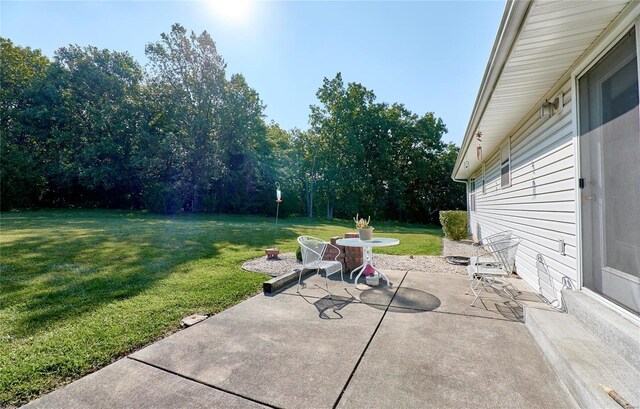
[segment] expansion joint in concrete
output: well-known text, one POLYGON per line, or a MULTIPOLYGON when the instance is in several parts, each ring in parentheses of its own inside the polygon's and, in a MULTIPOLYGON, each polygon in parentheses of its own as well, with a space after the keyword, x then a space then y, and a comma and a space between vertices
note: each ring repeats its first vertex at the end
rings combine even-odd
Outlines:
POLYGON ((332 409, 336 409, 341 399, 349 385, 363 358, 367 351, 376 334, 382 323, 400 287, 401 287, 409 270, 405 271, 401 281, 396 287, 394 293, 378 323, 366 345, 362 352, 351 373, 335 402, 332 409))
POLYGON ((176 372, 144 361, 130 356, 127 357, 127 358, 137 362, 157 369, 181 378, 197 383, 228 394, 262 405, 269 408, 278 409, 283 409, 279 407, 253 398, 252 398, 221 388, 216 386, 176 372))

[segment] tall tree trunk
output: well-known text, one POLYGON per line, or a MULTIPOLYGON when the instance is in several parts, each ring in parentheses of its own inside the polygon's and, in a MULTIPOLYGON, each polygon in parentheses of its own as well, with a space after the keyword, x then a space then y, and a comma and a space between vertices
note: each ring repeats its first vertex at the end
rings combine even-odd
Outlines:
POLYGON ((334 206, 333 202, 330 197, 327 201, 327 206, 326 217, 330 219, 334 218, 333 217, 333 214, 334 206))
POLYGON ((313 159, 309 178, 305 181, 305 185, 307 188, 306 194, 307 210, 307 217, 313 217, 313 194, 315 174, 315 168, 316 156, 314 156, 313 159))
POLYGON ((313 196, 312 191, 313 183, 308 181, 305 181, 305 193, 307 212, 307 216, 311 218, 312 216, 313 218, 313 196))
POLYGON ((193 189, 192 202, 192 212, 196 213, 197 212, 199 211, 199 198, 198 189, 197 185, 194 185, 193 189))

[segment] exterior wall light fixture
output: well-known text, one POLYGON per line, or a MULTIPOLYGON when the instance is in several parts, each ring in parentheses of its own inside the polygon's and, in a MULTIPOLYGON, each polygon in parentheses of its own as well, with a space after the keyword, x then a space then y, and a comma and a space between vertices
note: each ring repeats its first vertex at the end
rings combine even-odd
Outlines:
POLYGON ((547 100, 542 104, 540 109, 539 116, 541 118, 549 118, 555 113, 564 107, 563 95, 562 93, 551 101, 547 100))

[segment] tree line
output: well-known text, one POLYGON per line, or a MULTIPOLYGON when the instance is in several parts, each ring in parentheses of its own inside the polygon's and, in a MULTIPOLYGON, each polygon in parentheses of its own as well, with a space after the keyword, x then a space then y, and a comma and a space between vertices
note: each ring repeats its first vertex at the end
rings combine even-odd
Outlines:
POLYGON ((401 104, 378 103, 374 92, 357 83, 344 83, 339 73, 332 79, 325 78, 317 93, 318 103, 311 106, 308 130, 286 130, 264 118, 265 104, 241 74, 227 75, 226 65, 209 33, 192 33, 176 23, 170 31, 146 46, 147 66, 143 67, 128 53, 74 45, 58 49, 51 61, 38 50, 13 44, 10 39, 0 38, 0 208, 4 211, 21 208, 54 207, 142 208, 167 215, 178 211, 273 214, 276 181, 283 189, 282 213, 350 217, 357 212, 378 219, 435 222, 438 210, 464 208, 464 187, 449 178, 459 148, 441 141, 447 126, 431 112, 419 117, 401 104))

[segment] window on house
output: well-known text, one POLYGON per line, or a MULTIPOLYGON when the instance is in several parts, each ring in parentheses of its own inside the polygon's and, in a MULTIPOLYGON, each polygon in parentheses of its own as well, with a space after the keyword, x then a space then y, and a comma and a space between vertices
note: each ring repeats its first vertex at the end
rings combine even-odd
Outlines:
POLYGON ((510 152, 510 140, 501 147, 500 156, 500 161, 501 183, 501 187, 504 188, 511 186, 511 175, 510 152))
POLYGON ((475 211, 476 209, 475 194, 476 183, 475 179, 471 179, 470 181, 469 188, 469 193, 470 191, 469 198, 469 210, 471 211, 475 211))

